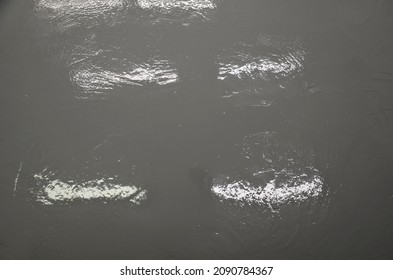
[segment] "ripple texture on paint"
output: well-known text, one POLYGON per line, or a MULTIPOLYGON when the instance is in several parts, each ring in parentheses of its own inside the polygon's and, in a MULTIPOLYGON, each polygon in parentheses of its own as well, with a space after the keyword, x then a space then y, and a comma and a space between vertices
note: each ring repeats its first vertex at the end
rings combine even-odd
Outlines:
POLYGON ((222 81, 227 92, 226 98, 232 98, 245 103, 262 106, 269 106, 272 102, 277 94, 284 91, 294 78, 300 76, 304 68, 305 52, 299 40, 289 41, 284 38, 278 38, 260 35, 254 42, 244 43, 238 43, 231 47, 222 51, 218 57, 219 72, 218 79, 222 81))
POLYGON ((192 0, 188 1, 178 0, 137 0, 137 6, 147 14, 143 13, 139 14, 139 22, 144 23, 148 23, 152 26, 172 26, 177 24, 181 24, 187 26, 194 23, 210 21, 214 19, 214 14, 217 8, 218 1, 202 0, 192 0))
POLYGON ((145 9, 160 8, 158 9, 169 10, 174 9, 174 8, 186 10, 195 10, 212 9, 216 8, 216 4, 212 1, 208 0, 190 0, 186 1, 178 0, 138 0, 137 2, 141 8, 145 9))
POLYGON ((315 153, 314 149, 302 140, 300 136, 291 134, 290 137, 271 131, 263 131, 245 136, 242 145, 243 149, 242 153, 248 165, 245 169, 244 175, 240 176, 218 176, 214 181, 212 192, 220 199, 233 201, 242 204, 254 204, 274 206, 277 207, 286 203, 293 202, 302 202, 308 199, 322 195, 324 183, 324 180, 315 165, 315 153))
POLYGON ((149 55, 137 51, 132 53, 126 52, 120 48, 115 46, 98 45, 93 38, 88 38, 79 44, 74 46, 66 46, 60 56, 62 62, 66 64, 69 70, 70 80, 77 89, 77 98, 84 99, 106 98, 116 89, 127 86, 137 88, 145 86, 162 86, 176 83, 179 80, 177 70, 173 62, 163 55, 152 53, 149 55))
POLYGON ((46 27, 50 30, 60 32, 67 31, 76 27, 90 27, 102 24, 107 24, 112 25, 118 23, 120 19, 126 15, 126 12, 130 6, 130 2, 126 0, 98 0, 94 1, 90 0, 70 0, 66 1, 56 0, 37 0, 35 9, 38 17, 42 22, 47 22, 46 27))
POLYGON ((292 171, 286 170, 282 170, 275 173, 275 178, 266 184, 261 185, 257 183, 244 180, 236 180, 232 181, 228 179, 224 181, 220 180, 215 183, 212 188, 213 193, 221 199, 234 201, 242 204, 246 204, 250 205, 254 204, 279 206, 292 201, 301 202, 313 197, 319 196, 322 192, 323 180, 318 174, 318 170, 310 170, 308 171, 314 174, 297 174, 292 171))

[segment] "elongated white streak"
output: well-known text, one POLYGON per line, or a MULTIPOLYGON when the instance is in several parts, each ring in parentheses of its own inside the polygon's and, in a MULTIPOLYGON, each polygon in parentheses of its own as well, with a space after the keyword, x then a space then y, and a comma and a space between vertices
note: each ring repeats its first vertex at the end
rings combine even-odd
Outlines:
POLYGON ((136 205, 140 205, 143 201, 147 199, 147 191, 134 185, 126 185, 115 183, 112 178, 104 178, 78 182, 74 180, 63 181, 63 180, 39 173, 34 175, 34 177, 41 188, 35 196, 37 201, 45 205, 53 205, 57 203, 71 203, 77 201, 87 201, 102 200, 107 201, 111 200, 113 201, 128 200, 136 205))
POLYGON ((216 4, 212 1, 206 0, 193 0, 189 1, 175 0, 138 0, 137 2, 139 6, 143 9, 147 9, 158 8, 165 10, 177 9, 190 10, 195 10, 212 9, 216 8, 216 4))
POLYGON ((23 168, 23 160, 22 160, 19 165, 19 168, 15 179, 13 192, 13 196, 17 195, 16 194, 16 191, 18 183, 18 182, 22 168, 23 168))
POLYGON ((33 145, 31 145, 29 149, 26 152, 24 157, 21 161, 19 165, 19 169, 18 169, 14 183, 13 195, 15 198, 17 188, 20 175, 21 171, 22 171, 24 162, 27 158, 33 145))

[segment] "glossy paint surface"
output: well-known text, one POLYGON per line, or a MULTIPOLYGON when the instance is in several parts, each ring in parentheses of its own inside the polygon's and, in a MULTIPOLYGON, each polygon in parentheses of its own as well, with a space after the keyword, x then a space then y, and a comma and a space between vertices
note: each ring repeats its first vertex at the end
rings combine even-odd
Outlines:
POLYGON ((0 8, 0 259, 391 259, 393 255, 393 81, 393 2, 386 0, 340 1, 206 0, 43 0, 27 1, 2 1, 0 8))

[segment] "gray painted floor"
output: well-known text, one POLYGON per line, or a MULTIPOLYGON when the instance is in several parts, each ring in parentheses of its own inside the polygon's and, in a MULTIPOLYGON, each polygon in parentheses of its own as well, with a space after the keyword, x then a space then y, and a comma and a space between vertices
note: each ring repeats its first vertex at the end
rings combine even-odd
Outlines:
POLYGON ((0 259, 393 259, 393 2, 388 0, 345 1, 285 0, 171 0, 42 0, 0 2, 0 259))

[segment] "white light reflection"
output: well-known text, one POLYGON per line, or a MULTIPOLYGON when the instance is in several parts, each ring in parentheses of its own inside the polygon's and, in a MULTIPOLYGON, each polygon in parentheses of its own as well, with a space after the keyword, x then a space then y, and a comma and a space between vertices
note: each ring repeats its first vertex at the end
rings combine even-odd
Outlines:
POLYGON ((50 11, 59 11, 74 10, 78 10, 82 12, 94 11, 101 12, 105 12, 117 7, 123 7, 128 2, 125 0, 69 0, 65 1, 61 0, 36 0, 37 7, 42 8, 48 9, 50 11))
POLYGON ((105 203, 111 201, 127 201, 132 204, 139 205, 147 199, 147 191, 132 185, 124 185, 116 183, 113 178, 107 178, 97 179, 80 182, 76 182, 72 180, 65 181, 57 178, 53 178, 53 175, 47 175, 41 173, 33 175, 39 188, 33 195, 38 202, 45 205, 66 204, 74 202, 78 202, 101 201, 105 203))
POLYGON ((275 174, 276 178, 263 185, 245 180, 235 180, 227 182, 217 182, 212 186, 212 191, 219 199, 230 200, 240 203, 242 205, 246 204, 250 205, 254 204, 276 206, 276 207, 291 201, 301 202, 313 197, 319 196, 322 192, 323 180, 318 174, 317 170, 314 170, 315 174, 310 175, 304 174, 298 175, 291 173, 287 174, 288 170, 283 170, 275 174), (280 181, 284 172, 286 177, 290 176, 289 180, 280 181))
POLYGON ((238 56, 239 62, 225 63, 220 63, 220 66, 218 79, 224 80, 230 77, 235 77, 242 80, 246 78, 255 79, 267 79, 274 74, 281 75, 281 77, 285 77, 293 73, 301 67, 302 65, 299 60, 291 56, 285 58, 280 60, 276 61, 271 60, 271 58, 263 57, 260 58, 256 57, 251 57, 249 63, 247 59, 242 59, 242 57, 249 57, 244 54, 238 54, 238 56))
MULTIPOLYGON (((81 88, 83 92, 92 95, 101 94, 108 90, 109 90, 126 85, 136 86, 140 87, 148 84, 165 85, 175 83, 179 80, 177 71, 169 60, 163 59, 149 59, 146 63, 123 65, 119 64, 117 68, 104 68, 104 66, 96 65, 89 63, 84 63, 74 66, 70 73, 71 81, 76 85, 81 88)), ((79 98, 86 98, 89 96, 79 96, 79 98)))
POLYGON ((39 19, 44 20, 50 20, 52 25, 54 24, 61 31, 65 31, 71 28, 85 24, 92 26, 104 22, 109 23, 118 20, 121 12, 127 9, 129 1, 125 0, 69 0, 65 1, 57 0, 36 0, 36 12, 39 19))
POLYGON ((146 54, 138 50, 134 52, 125 51, 121 48, 117 46, 108 46, 96 44, 94 35, 77 45, 66 45, 59 55, 61 62, 66 64, 69 69, 69 74, 71 82, 78 88, 78 93, 77 98, 82 99, 106 98, 112 90, 125 86, 140 87, 152 85, 162 86, 177 83, 179 80, 178 71, 175 64, 165 56, 156 53, 146 54))
POLYGON ((214 14, 216 10, 218 1, 204 0, 137 0, 137 5, 143 10, 147 11, 148 17, 142 13, 136 15, 141 18, 137 21, 144 23, 148 23, 152 25, 166 26, 168 23, 172 26, 177 24, 181 24, 186 27, 193 23, 210 21, 214 19, 214 14))
POLYGON ((218 79, 222 80, 234 78, 242 80, 247 79, 255 80, 256 79, 264 79, 266 80, 274 78, 276 79, 286 77, 299 71, 303 68, 304 53, 300 51, 293 53, 285 53, 278 55, 272 55, 271 57, 265 56, 255 56, 238 51, 230 56, 225 56, 221 55, 219 58, 219 74, 218 79))
POLYGON ((299 133, 288 133, 284 134, 272 131, 262 131, 245 136, 242 141, 242 153, 248 166, 245 170, 245 175, 238 177, 225 176, 217 177, 214 181, 212 191, 219 199, 233 201, 242 205, 250 205, 255 204, 268 206, 272 209, 290 202, 303 202, 309 199, 322 195, 324 180, 321 175, 319 170, 315 167, 315 151, 299 133))
POLYGON ((137 0, 138 5, 142 8, 144 9, 148 9, 157 8, 165 10, 177 9, 190 10, 195 10, 212 9, 216 8, 216 4, 213 2, 209 0, 137 0))
POLYGON ((279 37, 275 38, 261 35, 254 42, 237 44, 230 48, 222 51, 218 56, 219 74, 217 79, 223 81, 227 94, 223 97, 235 100, 239 105, 254 106, 270 106, 277 94, 293 94, 286 91, 286 88, 290 86, 293 79, 301 74, 304 68, 305 56, 305 52, 299 40, 289 41, 279 37))

